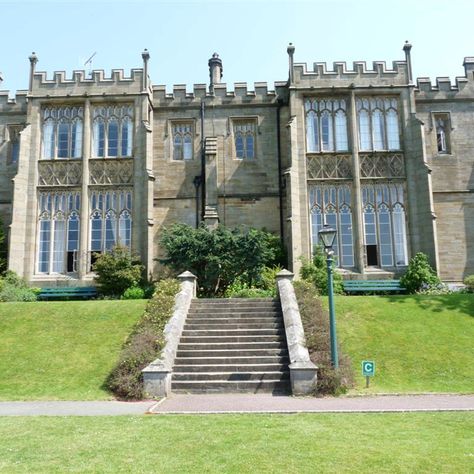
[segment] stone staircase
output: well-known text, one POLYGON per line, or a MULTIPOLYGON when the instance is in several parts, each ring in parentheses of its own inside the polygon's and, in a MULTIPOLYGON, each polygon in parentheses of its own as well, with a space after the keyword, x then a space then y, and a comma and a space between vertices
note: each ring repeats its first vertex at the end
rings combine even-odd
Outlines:
POLYGON ((290 393, 289 361, 280 303, 275 299, 257 298, 259 299, 194 299, 191 304, 179 344, 171 381, 171 392, 204 393, 241 392, 252 393, 263 392, 290 393))

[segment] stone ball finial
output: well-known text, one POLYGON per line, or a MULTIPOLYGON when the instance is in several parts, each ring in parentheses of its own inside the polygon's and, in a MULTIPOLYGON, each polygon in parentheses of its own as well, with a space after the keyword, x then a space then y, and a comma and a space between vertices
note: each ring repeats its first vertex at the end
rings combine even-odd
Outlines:
POLYGON ((290 42, 287 48, 287 52, 290 56, 291 55, 293 54, 295 50, 295 46, 291 43, 290 42))
POLYGON ((408 52, 411 50, 412 46, 409 42, 410 41, 406 40, 404 45, 403 47, 403 51, 408 52))
POLYGON ((147 49, 145 48, 143 52, 142 51, 142 56, 143 60, 148 60, 150 57, 150 55, 147 49))
POLYGON ((38 58, 35 52, 31 52, 33 53, 29 56, 29 60, 31 64, 36 64, 38 62, 38 58))

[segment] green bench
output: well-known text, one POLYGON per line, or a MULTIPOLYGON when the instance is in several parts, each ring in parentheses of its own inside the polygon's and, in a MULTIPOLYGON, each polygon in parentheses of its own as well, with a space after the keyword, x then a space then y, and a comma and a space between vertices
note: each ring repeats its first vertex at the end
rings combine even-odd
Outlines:
POLYGON ((378 292, 405 292, 406 288, 402 287, 399 280, 394 280, 386 279, 384 280, 345 280, 343 283, 344 291, 347 293, 378 292))
POLYGON ((93 298, 97 296, 97 289, 94 287, 57 287, 55 288, 42 288, 38 295, 38 299, 42 300, 53 299, 82 299, 93 298))

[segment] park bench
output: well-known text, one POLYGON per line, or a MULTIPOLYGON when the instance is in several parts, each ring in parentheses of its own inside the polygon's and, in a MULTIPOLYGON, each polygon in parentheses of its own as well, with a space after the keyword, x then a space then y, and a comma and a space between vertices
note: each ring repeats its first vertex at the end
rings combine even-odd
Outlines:
POLYGON ((55 288, 42 288, 38 295, 38 299, 44 300, 51 299, 85 299, 92 298, 97 296, 97 289, 94 287, 57 287, 55 288))
POLYGON ((347 293, 379 292, 405 292, 406 288, 402 287, 399 280, 383 279, 385 280, 346 280, 343 282, 344 290, 347 293))

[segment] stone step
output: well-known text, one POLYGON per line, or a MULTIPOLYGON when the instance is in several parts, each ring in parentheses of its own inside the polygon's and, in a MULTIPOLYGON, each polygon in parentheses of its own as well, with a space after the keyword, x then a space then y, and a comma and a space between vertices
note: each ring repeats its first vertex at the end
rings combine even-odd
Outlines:
POLYGON ((222 342, 204 343, 200 342, 188 343, 184 343, 180 342, 178 346, 178 351, 212 349, 218 349, 216 350, 225 349, 237 350, 254 349, 274 349, 279 348, 286 349, 286 344, 282 341, 272 341, 268 342, 222 342))
POLYGON ((290 392, 290 386, 288 381, 272 380, 266 380, 264 381, 257 380, 253 381, 172 381, 171 386, 173 392, 180 393, 253 393, 266 392, 286 394, 290 392))
POLYGON ((276 315, 281 315, 281 308, 265 308, 246 306, 238 307, 226 306, 213 308, 207 307, 193 307, 191 306, 188 313, 189 315, 200 314, 227 314, 232 315, 236 313, 242 313, 247 314, 254 315, 254 313, 276 315))
POLYGON ((200 365, 175 365, 173 368, 173 374, 183 372, 187 373, 192 372, 235 372, 261 372, 265 371, 274 372, 289 370, 287 364, 277 363, 261 363, 249 364, 251 363, 243 365, 225 364, 213 365, 215 364, 209 365, 204 364, 200 365))
POLYGON ((183 330, 216 330, 220 329, 225 330, 240 329, 244 330, 263 329, 280 329, 284 327, 281 321, 280 322, 264 323, 230 323, 223 324, 207 322, 197 323, 186 323, 183 330))
POLYGON ((274 356, 241 356, 201 357, 175 357, 175 366, 184 365, 194 365, 192 364, 201 365, 236 365, 240 364, 244 365, 249 364, 288 364, 288 356, 276 355, 274 356))
POLYGON ((246 357, 253 356, 258 357, 265 356, 287 356, 288 352, 287 349, 278 348, 248 349, 239 349, 235 350, 227 349, 213 349, 199 350, 178 350, 177 357, 179 358, 194 357, 192 358, 207 357, 211 358, 216 357, 246 357))
POLYGON ((264 316, 253 316, 249 317, 233 316, 207 315, 201 314, 203 315, 192 315, 187 317, 186 322, 194 324, 207 323, 217 324, 236 323, 270 323, 281 322, 283 321, 282 317, 278 315, 264 316))
POLYGON ((279 304, 280 300, 277 298, 194 298, 192 301, 193 304, 202 304, 207 306, 211 305, 232 304, 266 304, 270 303, 275 304, 279 304))
POLYGON ((183 372, 173 373, 172 379, 172 383, 175 381, 236 381, 259 380, 289 381, 289 371, 267 371, 235 372, 228 372, 224 371, 220 372, 183 372))
POLYGON ((242 336, 264 336, 262 335, 272 336, 283 335, 283 329, 228 329, 230 330, 222 329, 212 329, 196 330, 198 329, 189 330, 183 329, 182 335, 186 337, 187 336, 233 336, 237 337, 242 336))
POLYGON ((179 343, 201 343, 212 344, 221 342, 224 343, 238 343, 257 342, 261 343, 272 342, 286 342, 283 334, 279 335, 246 335, 214 336, 200 336, 202 335, 194 336, 182 336, 179 343))

